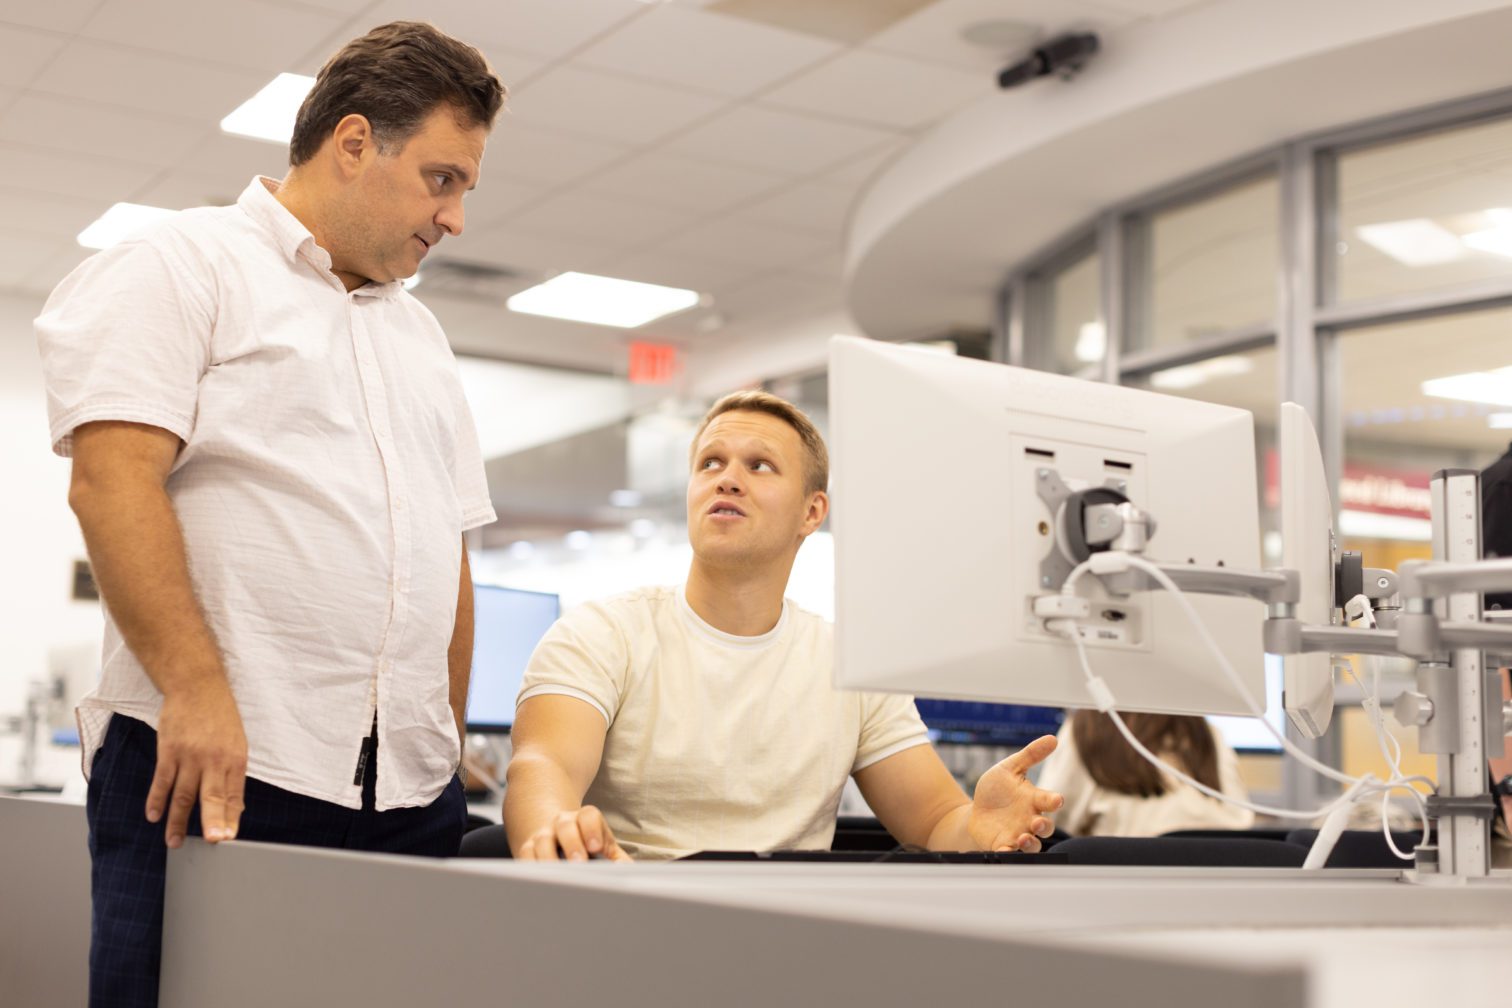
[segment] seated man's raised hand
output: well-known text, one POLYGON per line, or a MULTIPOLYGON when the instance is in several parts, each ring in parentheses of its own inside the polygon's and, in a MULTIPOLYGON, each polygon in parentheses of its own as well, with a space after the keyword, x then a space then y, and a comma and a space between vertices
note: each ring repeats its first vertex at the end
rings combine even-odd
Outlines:
POLYGON ((1061 794, 1036 787, 1027 778, 1027 771, 1056 749, 1056 738, 1047 734, 993 766, 981 776, 975 790, 966 829, 978 848, 989 850, 1018 850, 1033 852, 1041 850, 1041 840, 1053 833, 1054 825, 1051 815, 1063 805, 1061 794))

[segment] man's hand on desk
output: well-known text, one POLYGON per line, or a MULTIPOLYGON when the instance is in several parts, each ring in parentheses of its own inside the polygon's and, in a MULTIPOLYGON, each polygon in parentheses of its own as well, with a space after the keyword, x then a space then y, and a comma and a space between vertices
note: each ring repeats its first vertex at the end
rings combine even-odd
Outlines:
POLYGON ((1060 794, 1038 788, 1027 780, 1027 771, 1047 757, 1057 747, 1054 736, 1043 736, 997 764, 982 775, 976 787, 967 824, 969 836, 980 849, 1037 851, 1041 850, 1041 839, 1050 835, 1055 827, 1050 815, 1062 806, 1064 799, 1060 794))
POLYGON ((165 695, 159 720, 157 762, 146 805, 146 819, 156 824, 167 810, 165 838, 168 847, 177 848, 182 844, 191 810, 198 801, 204 838, 211 843, 235 838, 242 812, 247 760, 247 743, 235 699, 222 674, 191 687, 177 689, 165 695))
POLYGON ((516 860, 558 860, 559 856, 569 860, 586 860, 592 857, 600 857, 615 861, 631 862, 631 857, 620 848, 602 814, 595 806, 588 805, 578 809, 559 812, 551 823, 535 831, 516 849, 516 860))

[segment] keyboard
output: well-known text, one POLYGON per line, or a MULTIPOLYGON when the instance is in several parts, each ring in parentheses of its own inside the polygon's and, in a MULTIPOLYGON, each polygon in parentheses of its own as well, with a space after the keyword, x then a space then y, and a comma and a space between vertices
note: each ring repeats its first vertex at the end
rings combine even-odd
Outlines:
POLYGON ((685 861, 856 863, 881 864, 1068 864, 1067 857, 1053 852, 1029 853, 1014 851, 889 851, 776 850, 772 851, 700 851, 679 859, 685 861))

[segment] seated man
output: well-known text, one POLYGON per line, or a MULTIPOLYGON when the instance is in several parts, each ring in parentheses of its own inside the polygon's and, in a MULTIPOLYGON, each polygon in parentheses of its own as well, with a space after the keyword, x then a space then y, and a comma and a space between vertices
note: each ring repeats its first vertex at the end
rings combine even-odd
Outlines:
POLYGON ((687 506, 694 558, 685 586, 644 588, 572 610, 549 631, 529 661, 516 717, 504 808, 505 826, 515 858, 670 858, 701 850, 828 849, 846 776, 851 774, 882 823, 903 843, 938 850, 1038 850, 1062 798, 1027 782, 1025 772, 1055 749, 1055 739, 1047 735, 987 771, 968 800, 932 747, 910 697, 841 691, 832 686, 832 626, 783 598, 797 549, 827 516, 828 458, 822 438, 802 411, 766 392, 743 392, 724 397, 710 410, 694 440, 687 506))

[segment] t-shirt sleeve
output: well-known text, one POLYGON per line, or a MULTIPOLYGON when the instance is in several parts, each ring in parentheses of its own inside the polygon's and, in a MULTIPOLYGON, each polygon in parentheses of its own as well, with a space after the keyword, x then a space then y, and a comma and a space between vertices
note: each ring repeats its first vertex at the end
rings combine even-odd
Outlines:
POLYGON ((610 606, 598 603, 588 603, 568 612, 551 627, 533 652, 527 664, 517 704, 538 695, 562 695, 575 697, 593 706, 612 725, 626 688, 629 670, 629 653, 627 633, 614 617, 610 606))
POLYGON ((899 694, 863 693, 861 697, 862 709, 862 722, 857 754, 850 773, 855 773, 900 751, 929 742, 928 734, 911 696, 899 694))
POLYGON ((194 274, 161 236, 157 241, 139 240, 121 243, 86 260, 57 286, 35 322, 46 390, 52 448, 58 455, 71 456, 73 431, 85 423, 108 420, 142 423, 165 429, 187 442, 195 424, 199 384, 208 366, 215 315, 213 297, 203 278, 194 274))
POLYGON ((454 377, 450 393, 455 414, 455 456, 453 468, 456 492, 461 514, 461 530, 465 531, 491 523, 497 518, 491 502, 475 419, 468 403, 459 377, 454 377))

